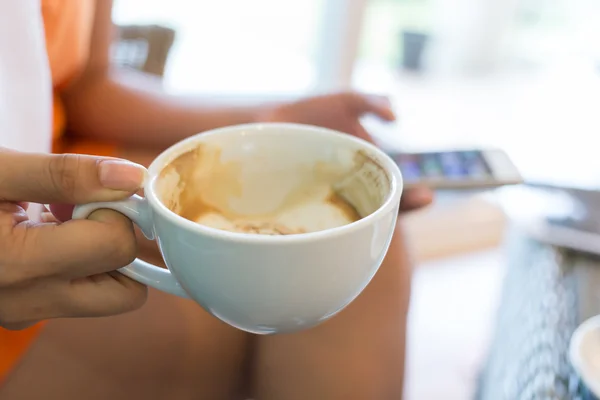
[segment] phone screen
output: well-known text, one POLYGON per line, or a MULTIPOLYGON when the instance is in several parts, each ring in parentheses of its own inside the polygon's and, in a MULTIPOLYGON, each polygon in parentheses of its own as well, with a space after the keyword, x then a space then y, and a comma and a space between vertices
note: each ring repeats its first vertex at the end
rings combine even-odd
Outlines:
POLYGON ((392 157, 399 166, 404 178, 407 182, 450 180, 461 181, 471 180, 482 181, 487 181, 493 179, 493 174, 481 151, 474 150, 472 151, 456 151, 440 152, 418 153, 403 153, 392 155, 392 157))

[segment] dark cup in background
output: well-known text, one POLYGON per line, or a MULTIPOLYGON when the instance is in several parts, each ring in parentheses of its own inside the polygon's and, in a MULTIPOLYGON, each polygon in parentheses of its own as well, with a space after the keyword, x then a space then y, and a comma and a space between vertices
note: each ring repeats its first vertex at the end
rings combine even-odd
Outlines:
POLYGON ((401 35, 402 39, 403 47, 402 68, 411 71, 421 71, 423 66, 422 64, 423 54, 429 39, 429 35, 421 32, 409 31, 403 31, 401 35))

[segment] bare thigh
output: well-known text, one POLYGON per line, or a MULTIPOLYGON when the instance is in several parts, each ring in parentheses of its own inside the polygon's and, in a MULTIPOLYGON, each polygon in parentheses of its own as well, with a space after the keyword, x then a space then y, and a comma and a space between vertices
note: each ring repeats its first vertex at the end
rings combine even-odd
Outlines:
POLYGON ((360 297, 338 316, 314 329, 296 334, 267 337, 252 337, 228 326, 209 315, 193 302, 151 290, 148 302, 142 309, 122 316, 96 319, 60 320, 50 322, 38 340, 0 389, 0 400, 59 400, 203 399, 216 400, 245 399, 246 380, 251 379, 254 398, 258 400, 326 399, 331 400, 399 399, 402 391, 406 308, 408 304, 408 273, 389 261, 382 268, 372 283, 360 297))
POLYGON ((237 398, 242 386, 246 360, 248 338, 245 333, 235 330, 209 315, 193 302, 151 290, 148 302, 142 309, 122 316, 96 319, 58 320, 50 322, 38 340, 0 389, 0 399, 5 400, 45 400, 168 399, 206 399, 213 400, 237 398))
MULTIPOLYGON (((247 349, 242 350, 249 354, 250 375, 242 379, 250 381, 253 397, 257 400, 301 400, 310 399, 347 400, 398 399, 402 397, 404 376, 406 325, 410 294, 411 266, 401 229, 397 229, 389 251, 379 271, 363 293, 343 311, 329 321, 310 330, 294 334, 260 337, 254 336, 246 338, 247 349)), ((123 154, 124 157, 146 165, 154 156, 149 153, 130 151, 123 154)))
POLYGON ((295 400, 316 399, 339 400, 397 400, 402 398, 404 375, 406 324, 409 303, 411 268, 405 249, 400 230, 398 230, 384 262, 372 281, 357 299, 332 319, 310 330, 294 334, 262 337, 255 338, 252 366, 253 394, 257 400, 295 400))

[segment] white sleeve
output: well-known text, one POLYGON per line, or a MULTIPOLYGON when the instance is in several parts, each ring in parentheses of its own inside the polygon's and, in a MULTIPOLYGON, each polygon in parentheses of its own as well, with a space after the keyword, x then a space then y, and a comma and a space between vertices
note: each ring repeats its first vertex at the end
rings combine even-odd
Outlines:
POLYGON ((40 0, 0 0, 0 146, 22 151, 37 152, 46 152, 50 149, 52 120, 51 113, 51 82, 45 43, 40 0))

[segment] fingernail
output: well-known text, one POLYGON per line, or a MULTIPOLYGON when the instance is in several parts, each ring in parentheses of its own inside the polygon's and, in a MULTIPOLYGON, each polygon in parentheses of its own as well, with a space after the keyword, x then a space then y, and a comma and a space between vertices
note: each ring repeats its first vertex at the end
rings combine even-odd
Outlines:
POLYGON ((393 110, 388 108, 386 118, 390 121, 394 121, 396 120, 396 116, 393 110))
POLYGON ((108 189, 133 192, 139 189, 143 184, 147 170, 142 166, 138 164, 123 160, 104 160, 99 163, 99 179, 102 186, 108 189))
POLYGON ((44 223, 46 223, 59 222, 54 215, 50 212, 43 212, 40 217, 40 221, 44 223))
POLYGON ((376 96, 374 100, 379 106, 381 108, 384 118, 385 118, 390 121, 394 121, 396 118, 391 101, 387 96, 376 96))

